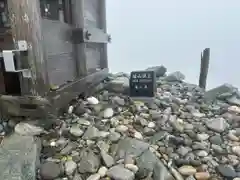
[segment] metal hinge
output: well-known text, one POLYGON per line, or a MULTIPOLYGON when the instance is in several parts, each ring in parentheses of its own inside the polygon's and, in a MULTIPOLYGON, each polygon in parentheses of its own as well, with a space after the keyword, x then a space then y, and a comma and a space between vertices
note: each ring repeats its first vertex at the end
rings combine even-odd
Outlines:
POLYGON ((28 50, 28 45, 26 41, 24 40, 20 40, 22 41, 17 41, 17 49, 15 50, 3 50, 2 53, 3 62, 4 62, 5 71, 8 72, 22 73, 23 77, 31 78, 31 73, 29 69, 22 69, 19 67, 17 67, 17 64, 19 63, 14 62, 18 60, 19 59, 15 58, 16 53, 27 52, 28 50))

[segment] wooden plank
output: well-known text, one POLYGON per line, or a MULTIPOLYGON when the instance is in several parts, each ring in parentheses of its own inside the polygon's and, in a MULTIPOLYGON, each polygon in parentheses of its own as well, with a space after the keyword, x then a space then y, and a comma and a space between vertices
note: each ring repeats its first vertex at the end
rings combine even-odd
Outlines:
POLYGON ((42 33, 41 22, 40 7, 39 0, 8 0, 9 15, 12 31, 13 39, 15 43, 19 40, 23 40, 27 41, 29 50, 28 51, 28 56, 21 61, 22 65, 26 67, 30 67, 31 72, 32 74, 32 78, 26 78, 22 77, 21 88, 26 89, 22 94, 30 94, 36 96, 40 95, 44 95, 48 88, 47 86, 48 84, 47 68, 45 60, 45 56, 43 48, 43 38, 42 33))
POLYGON ((56 91, 49 93, 49 98, 53 100, 52 101, 53 107, 60 108, 66 106, 69 102, 77 97, 83 93, 86 94, 90 92, 90 87, 92 91, 97 84, 98 84, 108 76, 108 69, 104 69, 97 72, 93 73, 92 73, 71 83, 70 83, 65 86, 61 88, 56 91))
POLYGON ((51 109, 51 105, 48 100, 44 98, 40 98, 35 96, 17 96, 3 95, 1 96, 0 97, 0 105, 2 109, 2 111, 5 114, 13 116, 25 116, 30 117, 28 116, 35 117, 41 117, 48 114, 48 113, 51 109))
POLYGON ((199 83, 199 87, 204 88, 202 89, 206 89, 207 79, 208 71, 209 67, 210 53, 210 48, 206 48, 201 55, 201 66, 200 70, 199 83))
POLYGON ((65 34, 71 30, 70 25, 66 23, 57 20, 43 19, 42 22, 44 40, 44 44, 46 49, 47 60, 49 80, 51 86, 60 86, 67 83, 68 81, 72 81, 76 79, 76 60, 74 56, 74 49, 72 43, 67 40, 65 36, 67 35, 65 34))

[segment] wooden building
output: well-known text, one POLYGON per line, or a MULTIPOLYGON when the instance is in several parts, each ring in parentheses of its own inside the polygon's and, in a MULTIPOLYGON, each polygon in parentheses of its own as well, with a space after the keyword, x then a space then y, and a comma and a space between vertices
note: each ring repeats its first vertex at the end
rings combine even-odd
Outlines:
POLYGON ((83 93, 91 86, 97 84, 105 78, 108 73, 107 44, 111 40, 106 31, 106 5, 105 0, 0 0, 0 49, 1 53, 0 66, 0 110, 14 116, 30 116, 38 114, 64 106, 74 98, 83 93))

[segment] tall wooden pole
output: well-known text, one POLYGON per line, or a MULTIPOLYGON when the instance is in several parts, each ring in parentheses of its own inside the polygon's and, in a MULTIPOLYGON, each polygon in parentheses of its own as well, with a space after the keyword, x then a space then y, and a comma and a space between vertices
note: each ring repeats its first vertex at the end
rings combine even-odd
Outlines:
POLYGON ((201 66, 200 70, 199 83, 199 87, 204 88, 202 89, 206 89, 207 79, 208 71, 209 67, 210 53, 210 48, 206 48, 206 50, 205 48, 202 54, 201 52, 201 66))

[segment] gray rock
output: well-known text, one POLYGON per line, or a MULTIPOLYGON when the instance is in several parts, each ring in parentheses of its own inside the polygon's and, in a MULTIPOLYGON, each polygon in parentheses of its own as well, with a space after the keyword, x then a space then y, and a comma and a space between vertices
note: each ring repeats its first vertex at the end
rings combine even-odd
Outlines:
POLYGON ((61 167, 60 165, 53 162, 47 162, 43 164, 42 164, 40 168, 40 175, 42 179, 51 180, 52 180, 59 177, 61 173, 61 167))
POLYGON ((85 140, 94 140, 99 137, 100 133, 99 135, 99 130, 95 127, 94 126, 90 126, 84 134, 82 138, 85 140))
POLYGON ((118 180, 134 180, 135 176, 133 172, 129 170, 124 168, 124 167, 120 165, 116 165, 118 166, 115 166, 111 168, 107 171, 107 176, 108 176, 113 179, 118 180))
POLYGON ((125 100, 117 96, 113 98, 112 101, 118 105, 123 106, 125 105, 125 100))
POLYGON ((106 118, 111 118, 114 114, 114 112, 112 108, 106 108, 103 113, 103 117, 106 118))
POLYGON ((114 165, 114 161, 113 157, 108 154, 104 151, 101 151, 101 155, 104 163, 107 167, 110 167, 114 165))
POLYGON ((136 164, 139 168, 139 170, 137 174, 137 175, 139 178, 143 178, 147 176, 151 171, 152 173, 155 164, 158 160, 158 158, 149 150, 145 151, 138 159, 137 157, 136 164))
POLYGON ((72 175, 76 169, 77 168, 77 164, 73 161, 67 161, 65 164, 65 171, 67 175, 72 175))
POLYGON ((81 137, 82 136, 84 132, 77 126, 75 125, 76 126, 72 126, 70 129, 70 134, 74 135, 72 136, 81 137))
POLYGON ((67 155, 77 146, 71 142, 69 142, 60 152, 61 155, 67 155))
POLYGON ((232 96, 226 99, 226 101, 230 104, 240 106, 240 101, 239 97, 235 96, 232 96))
POLYGON ((197 156, 201 157, 205 157, 208 156, 208 152, 203 150, 200 150, 196 152, 197 156))
POLYGON ((177 153, 181 155, 181 156, 185 156, 190 150, 191 152, 191 148, 187 147, 180 146, 177 150, 177 153))
POLYGON ((86 106, 83 104, 81 103, 75 107, 74 112, 76 115, 81 116, 86 112, 86 106))
POLYGON ((210 137, 209 140, 212 144, 221 145, 223 144, 223 140, 221 136, 217 135, 213 135, 215 136, 210 137))
POLYGON ((121 137, 120 133, 116 132, 111 132, 113 133, 110 133, 109 137, 108 135, 109 140, 113 142, 117 142, 120 138, 121 137))
POLYGON ((209 145, 209 144, 205 142, 206 143, 202 142, 194 142, 192 146, 193 149, 196 150, 207 150, 209 145))
POLYGON ((158 143, 156 142, 163 140, 166 136, 168 134, 164 131, 160 131, 154 135, 150 140, 150 143, 153 144, 158 143))
POLYGON ((224 84, 222 85, 207 91, 206 93, 205 91, 204 98, 205 100, 210 101, 214 100, 215 99, 220 95, 225 93, 229 93, 232 94, 236 92, 237 90, 238 89, 229 84, 224 84))
POLYGON ((78 118, 77 124, 78 123, 80 125, 90 126, 91 124, 92 123, 87 120, 83 118, 78 118))
POLYGON ((39 165, 40 164, 39 159, 41 148, 41 144, 39 140, 34 138, 35 137, 27 136, 21 136, 15 133, 8 137, 5 137, 3 141, 2 142, 0 150, 0 173, 1 179, 6 179, 11 180, 15 179, 24 180, 35 180, 36 178, 36 170, 39 165))
POLYGON ((223 176, 227 178, 234 178, 238 175, 237 174, 232 166, 228 165, 219 165, 217 168, 218 172, 223 176))
POLYGON ((164 76, 167 71, 167 68, 161 65, 162 66, 155 66, 147 68, 146 71, 155 71, 156 77, 160 77, 164 76))
POLYGON ((176 72, 169 74, 166 78, 165 76, 164 80, 169 81, 183 81, 185 79, 185 75, 180 72, 181 71, 176 71, 176 72))
POLYGON ((221 133, 225 131, 229 126, 229 125, 226 121, 225 119, 221 118, 217 118, 213 119, 209 121, 206 122, 206 126, 210 129, 216 132, 221 133))
POLYGON ((73 180, 82 180, 82 178, 80 174, 76 173, 73 178, 73 180))
POLYGON ((114 152, 111 153, 115 156, 115 159, 122 159, 126 156, 124 155, 129 155, 138 156, 143 152, 148 149, 149 145, 149 144, 146 143, 139 140, 134 139, 130 138, 127 138, 120 140, 117 145, 117 148, 115 148, 114 152))
POLYGON ((106 88, 107 88, 107 90, 118 93, 126 93, 127 89, 128 91, 129 85, 129 78, 125 77, 119 77, 109 82, 106 88))
POLYGON ((236 128, 235 131, 236 131, 235 135, 239 137, 240 135, 240 128, 236 128))
POLYGON ((222 147, 218 145, 214 144, 211 145, 213 146, 211 146, 214 151, 219 154, 222 154, 224 151, 222 147))
POLYGON ((78 169, 80 173, 96 173, 100 165, 100 161, 99 157, 92 152, 91 151, 89 152, 84 152, 84 154, 79 164, 79 165, 78 169))
POLYGON ((18 123, 15 127, 15 133, 19 134, 20 135, 30 136, 39 135, 43 133, 44 131, 44 129, 40 127, 27 123, 23 122, 18 123))
POLYGON ((172 177, 172 176, 166 168, 164 164, 160 161, 157 161, 154 166, 153 173, 153 180, 173 180, 176 179, 172 177))
POLYGON ((4 130, 4 127, 1 123, 0 125, 0 132, 1 134, 4 130))
POLYGON ((103 151, 108 152, 110 147, 110 145, 104 141, 98 141, 97 144, 98 148, 103 151))

